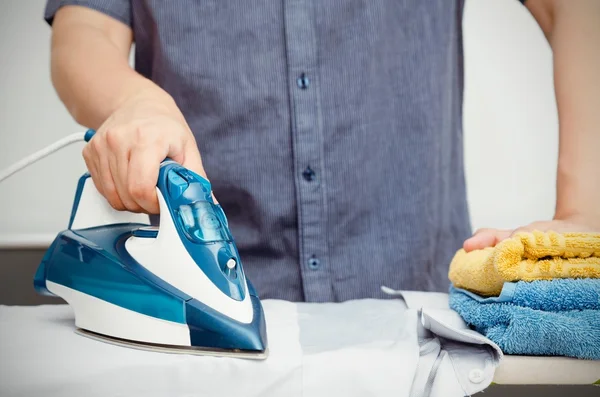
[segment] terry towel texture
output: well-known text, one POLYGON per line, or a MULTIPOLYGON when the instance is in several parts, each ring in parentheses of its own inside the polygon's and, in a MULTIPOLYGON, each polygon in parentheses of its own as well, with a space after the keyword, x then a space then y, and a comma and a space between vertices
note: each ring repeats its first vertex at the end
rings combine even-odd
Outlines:
POLYGON ((449 277, 454 287, 471 291, 483 296, 499 296, 505 282, 561 279, 600 278, 600 234, 582 233, 561 233, 533 231, 520 233, 509 239, 504 240, 494 247, 467 253, 462 249, 457 252, 450 265, 449 277))
POLYGON ((562 280, 507 283, 498 297, 484 298, 465 290, 453 287, 450 290, 450 307, 477 331, 496 343, 507 354, 530 355, 553 355, 600 360, 600 279, 571 279, 562 280))

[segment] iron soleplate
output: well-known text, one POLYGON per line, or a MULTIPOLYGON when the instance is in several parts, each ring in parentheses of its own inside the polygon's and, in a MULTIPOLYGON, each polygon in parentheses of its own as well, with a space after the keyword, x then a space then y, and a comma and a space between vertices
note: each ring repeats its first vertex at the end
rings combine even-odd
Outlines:
POLYGON ((123 347, 153 352, 171 354, 182 354, 204 356, 222 357, 243 359, 256 360, 265 360, 269 353, 268 348, 264 351, 237 350, 229 350, 209 348, 194 346, 181 346, 157 344, 133 341, 109 336, 80 328, 76 328, 75 332, 78 334, 94 340, 103 342, 123 347))

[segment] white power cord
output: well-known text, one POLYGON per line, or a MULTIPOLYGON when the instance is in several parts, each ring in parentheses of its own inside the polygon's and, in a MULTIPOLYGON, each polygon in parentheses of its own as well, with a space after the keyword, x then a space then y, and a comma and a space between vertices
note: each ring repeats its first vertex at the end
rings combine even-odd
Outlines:
POLYGON ((44 148, 26 157, 5 169, 0 172, 0 182, 22 169, 59 150, 62 148, 74 143, 85 141, 86 136, 86 132, 79 132, 67 136, 44 148))

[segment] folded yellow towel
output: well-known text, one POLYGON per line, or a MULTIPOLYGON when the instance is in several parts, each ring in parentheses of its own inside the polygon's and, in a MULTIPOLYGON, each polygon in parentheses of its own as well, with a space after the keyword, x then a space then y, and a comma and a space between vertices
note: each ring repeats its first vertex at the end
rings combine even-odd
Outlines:
POLYGON ((461 249, 457 252, 450 265, 449 274, 449 279, 455 287, 469 290, 483 296, 497 296, 501 292, 504 282, 544 280, 556 278, 600 278, 600 234, 582 233, 564 233, 533 231, 535 232, 523 232, 501 242, 494 247, 473 251, 468 253, 461 249))

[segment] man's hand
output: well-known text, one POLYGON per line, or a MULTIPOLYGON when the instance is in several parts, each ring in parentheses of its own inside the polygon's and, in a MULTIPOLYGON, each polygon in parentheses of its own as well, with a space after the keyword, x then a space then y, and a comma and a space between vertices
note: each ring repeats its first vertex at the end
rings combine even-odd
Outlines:
POLYGON ((98 190, 115 209, 136 212, 159 213, 159 206, 155 188, 161 161, 168 157, 206 178, 196 142, 182 115, 170 97, 146 92, 141 92, 121 105, 102 125, 90 142, 84 147, 83 154, 87 167, 98 190))
POLYGON ((554 231, 558 233, 572 232, 593 233, 600 233, 600 219, 581 215, 574 215, 560 219, 555 219, 551 221, 543 221, 535 222, 523 227, 512 230, 494 229, 485 228, 477 230, 471 238, 467 239, 464 243, 463 248, 468 252, 489 247, 493 247, 501 241, 511 237, 519 232, 536 230, 543 231, 554 231))

